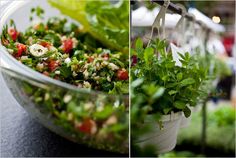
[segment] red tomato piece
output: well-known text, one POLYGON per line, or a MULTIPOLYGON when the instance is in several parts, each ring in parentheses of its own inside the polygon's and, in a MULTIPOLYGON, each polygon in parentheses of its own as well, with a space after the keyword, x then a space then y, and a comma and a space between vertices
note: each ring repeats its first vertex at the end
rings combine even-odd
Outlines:
POLYGON ((93 57, 89 57, 88 60, 89 63, 93 62, 94 58, 93 57))
POLYGON ((13 56, 18 57, 22 56, 22 53, 26 51, 26 45, 19 43, 16 45, 17 49, 17 53, 13 56))
POLYGON ((48 67, 51 72, 53 71, 59 66, 58 62, 54 60, 50 60, 48 64, 48 67))
POLYGON ((62 50, 66 53, 70 53, 70 52, 73 48, 73 43, 72 39, 67 39, 62 42, 63 43, 62 46, 62 50))
POLYGON ((117 76, 119 80, 127 80, 129 78, 128 73, 125 69, 121 69, 117 71, 117 76))
POLYGON ((91 119, 85 119, 79 127, 79 130, 84 133, 90 134, 94 134, 96 131, 96 123, 91 119))
POLYGON ((9 28, 8 31, 8 33, 14 42, 18 37, 18 34, 17 30, 13 28, 9 28))
POLYGON ((49 48, 51 45, 51 43, 44 41, 40 41, 42 42, 38 43, 44 47, 49 48))

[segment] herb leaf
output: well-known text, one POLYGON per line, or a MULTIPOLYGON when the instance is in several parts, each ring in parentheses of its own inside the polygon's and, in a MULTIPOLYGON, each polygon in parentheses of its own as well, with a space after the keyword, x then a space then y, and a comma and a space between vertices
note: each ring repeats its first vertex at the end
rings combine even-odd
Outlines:
POLYGON ((194 82, 195 84, 195 80, 192 78, 189 78, 185 79, 180 82, 180 86, 182 87, 193 84, 194 82))

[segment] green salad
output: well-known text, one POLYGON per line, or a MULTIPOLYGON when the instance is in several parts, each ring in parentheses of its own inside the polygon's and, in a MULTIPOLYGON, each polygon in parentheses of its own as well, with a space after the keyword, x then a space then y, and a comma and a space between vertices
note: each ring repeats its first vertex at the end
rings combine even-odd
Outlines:
POLYGON ((20 62, 45 75, 53 78, 76 86, 79 88, 83 88, 106 92, 113 94, 128 94, 128 61, 127 54, 119 50, 107 47, 107 45, 96 39, 89 33, 83 31, 82 27, 73 22, 69 23, 66 18, 51 17, 45 23, 43 17, 44 11, 39 6, 31 10, 30 20, 32 21, 32 25, 24 32, 19 32, 13 20, 11 21, 9 26, 6 25, 3 30, 1 36, 1 42, 12 56, 20 62))

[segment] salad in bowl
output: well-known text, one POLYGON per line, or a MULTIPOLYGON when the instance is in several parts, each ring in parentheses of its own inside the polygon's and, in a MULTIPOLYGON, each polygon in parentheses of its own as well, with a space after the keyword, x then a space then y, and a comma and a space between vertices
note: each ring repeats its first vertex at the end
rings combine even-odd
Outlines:
MULTIPOLYGON (((2 19, 5 25, 1 27, 1 48, 2 60, 9 66, 1 65, 1 72, 6 83, 14 96, 19 103, 24 108, 45 126, 54 132, 68 139, 78 143, 83 143, 95 148, 123 153, 128 153, 128 100, 129 90, 128 55, 127 51, 129 46, 128 25, 129 21, 128 2, 122 1, 115 4, 105 1, 98 1, 97 10, 94 10, 94 2, 84 1, 73 7, 67 8, 68 4, 72 4, 79 1, 72 0, 68 1, 59 0, 59 1, 50 0, 49 3, 70 17, 65 17, 52 16, 45 18, 45 13, 50 10, 44 10, 43 7, 37 6, 30 8, 24 4, 23 7, 28 7, 30 26, 20 32, 17 26, 17 19, 11 19, 9 15, 5 14, 6 20, 2 19), (105 16, 112 16, 117 19, 109 22, 110 17, 105 16), (126 13, 121 16, 118 11, 121 10, 126 13), (75 21, 71 20, 71 16, 75 21), (76 13, 72 14, 74 10, 76 13)), ((49 5, 45 0, 46 9, 49 5)), ((17 14, 17 9, 13 13, 17 14)))

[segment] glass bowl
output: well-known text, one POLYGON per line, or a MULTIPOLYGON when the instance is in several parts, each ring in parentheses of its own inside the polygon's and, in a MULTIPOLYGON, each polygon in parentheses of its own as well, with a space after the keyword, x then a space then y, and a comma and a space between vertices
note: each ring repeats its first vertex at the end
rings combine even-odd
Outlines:
MULTIPOLYGON (((87 145, 94 148, 99 149, 122 153, 128 153, 129 149, 129 141, 128 136, 129 132, 128 109, 129 104, 128 95, 111 95, 102 92, 77 88, 78 87, 48 77, 41 74, 22 64, 12 57, 0 43, 0 52, 1 56, 0 61, 1 62, 0 67, 1 73, 6 84, 15 98, 22 107, 32 116, 43 125, 55 133, 74 142, 87 145)), ((1 8, 2 12, 0 22, 0 31, 2 31, 3 26, 9 23, 10 19, 14 20, 19 31, 23 31, 30 25, 29 18, 30 8, 37 6, 41 6, 45 11, 45 21, 48 17, 60 15, 59 11, 51 7, 46 0, 37 1, 16 1, 12 2, 4 8, 1 8)), ((67 17, 67 19, 72 20, 67 17)))

